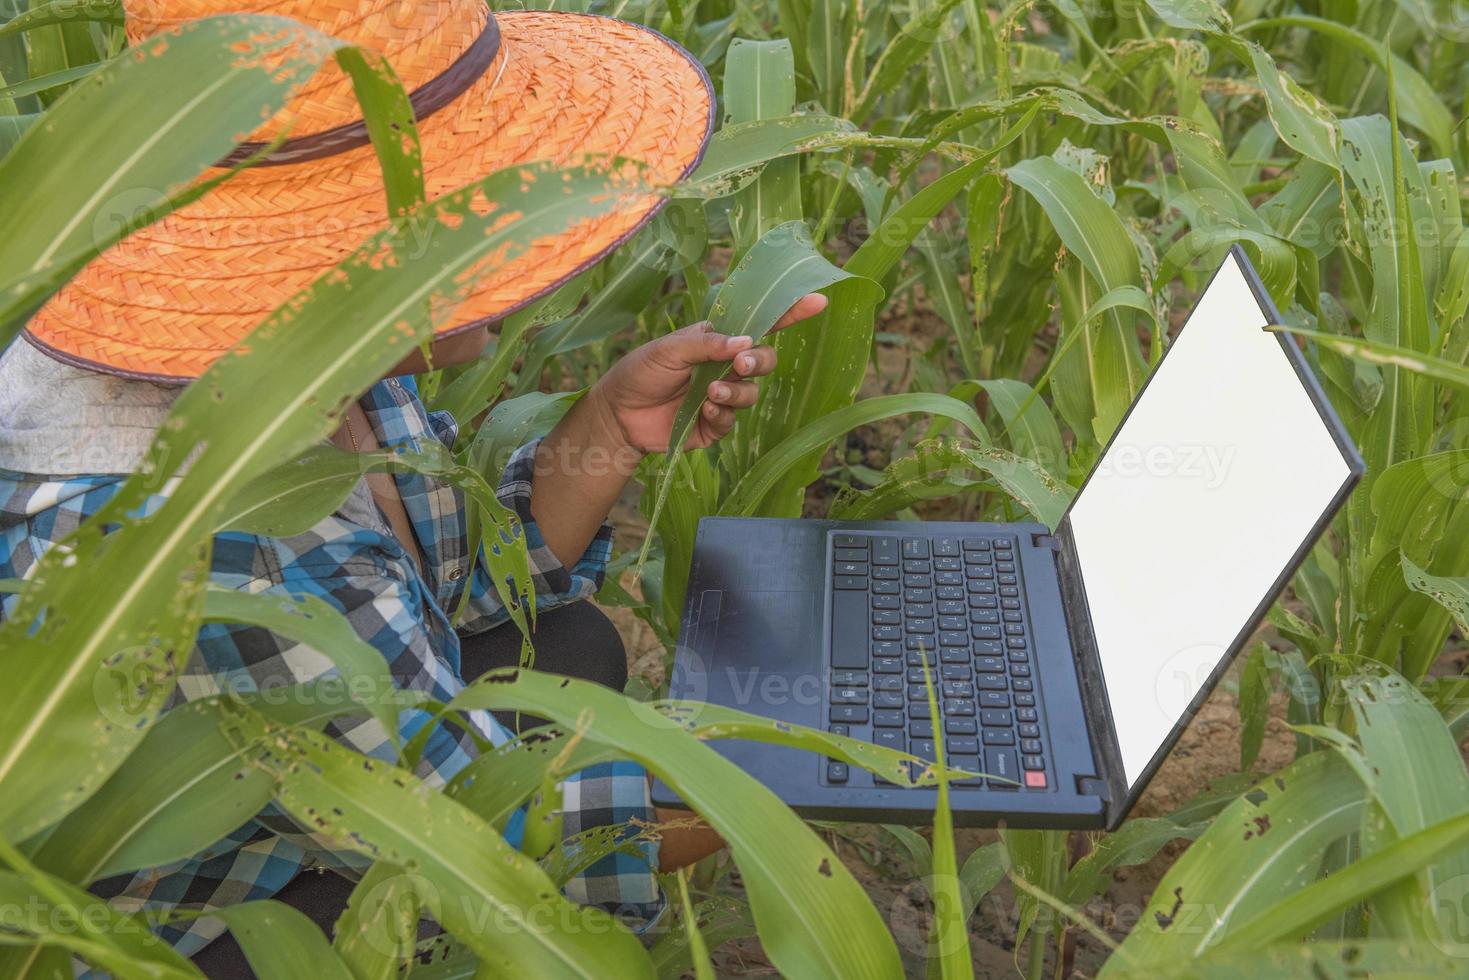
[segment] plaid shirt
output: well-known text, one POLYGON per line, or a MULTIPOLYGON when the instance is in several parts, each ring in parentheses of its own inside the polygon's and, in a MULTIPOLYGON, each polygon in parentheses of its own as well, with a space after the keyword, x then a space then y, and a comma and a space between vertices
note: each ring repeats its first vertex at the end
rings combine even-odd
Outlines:
MULTIPOLYGON (((458 630, 469 634, 503 624, 509 618, 480 553, 468 555, 464 497, 457 488, 415 472, 393 475, 425 560, 422 571, 396 540, 362 480, 340 510, 298 536, 273 538, 230 532, 216 536, 211 580, 228 589, 318 596, 340 610, 360 636, 383 654, 397 683, 446 703, 462 689, 458 635, 449 618, 468 586, 467 610, 458 630)), ((361 872, 368 860, 354 852, 332 851, 272 807, 205 851, 185 861, 101 882, 97 889, 123 908, 209 908, 272 896, 301 871, 316 866, 361 872)), ((36 476, 0 469, 0 578, 23 578, 38 556, 99 509, 123 483, 125 476, 36 476)), ((200 629, 193 654, 179 678, 171 705, 219 693, 308 682, 335 671, 321 654, 256 627, 209 623, 200 629)), ((535 447, 534 442, 513 454, 496 493, 523 521, 539 610, 589 597, 599 588, 611 550, 611 529, 605 524, 578 563, 567 570, 546 547, 529 511, 535 447)), ((570 777, 563 788, 565 836, 598 826, 654 819, 643 768, 619 761, 592 767, 570 777)), ((664 905, 655 877, 657 841, 638 840, 642 858, 619 852, 606 856, 569 881, 564 891, 571 900, 612 909, 634 923, 653 921, 664 905)), ((360 401, 381 445, 415 449, 431 438, 452 447, 457 427, 449 415, 425 411, 411 380, 389 379, 376 384, 360 401)), ((469 735, 441 724, 428 740, 416 772, 429 785, 442 786, 477 755, 469 735)), ((351 748, 393 762, 397 753, 379 722, 367 717, 335 721, 327 731, 351 748)), ((192 955, 224 930, 218 920, 198 919, 161 930, 184 955, 192 955)), ((486 712, 475 712, 469 721, 497 746, 512 736, 486 712)), ((430 719, 426 711, 410 710, 400 716, 401 737, 406 741, 430 719)), ((508 824, 505 836, 518 846, 524 819, 520 812, 508 824)))

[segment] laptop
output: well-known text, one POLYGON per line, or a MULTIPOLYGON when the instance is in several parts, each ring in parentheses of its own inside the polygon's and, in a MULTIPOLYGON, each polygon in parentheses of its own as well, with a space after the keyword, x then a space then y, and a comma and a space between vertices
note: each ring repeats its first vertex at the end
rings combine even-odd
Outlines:
MULTIPOLYGON (((669 696, 711 703, 862 739, 931 759, 942 738, 949 766, 984 775, 950 785, 956 824, 1057 829, 1113 828, 1122 820, 1364 471, 1363 462, 1291 337, 1263 328, 1282 321, 1239 246, 1226 257, 1055 529, 1040 524, 706 518, 699 524, 669 696), (940 704, 931 715, 922 679, 926 659, 940 704)), ((710 743, 808 819, 927 824, 937 803, 936 789, 894 785, 846 763, 785 747, 741 741, 710 743)), ((675 793, 655 783, 655 802, 678 807, 675 793)))

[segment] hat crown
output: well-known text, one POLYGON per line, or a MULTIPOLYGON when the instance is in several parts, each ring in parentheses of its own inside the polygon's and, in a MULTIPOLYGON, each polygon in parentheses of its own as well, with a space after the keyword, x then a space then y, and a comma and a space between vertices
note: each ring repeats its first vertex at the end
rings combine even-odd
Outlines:
MULTIPOLYGON (((230 14, 260 14, 292 19, 349 43, 386 55, 405 88, 411 93, 446 71, 479 37, 492 15, 483 0, 259 0, 241 3, 236 0, 124 0, 125 30, 132 45, 197 18, 230 14)), ((293 138, 322 132, 353 123, 362 117, 348 75, 330 60, 275 115, 250 134, 250 141, 268 141, 285 131, 293 138)))

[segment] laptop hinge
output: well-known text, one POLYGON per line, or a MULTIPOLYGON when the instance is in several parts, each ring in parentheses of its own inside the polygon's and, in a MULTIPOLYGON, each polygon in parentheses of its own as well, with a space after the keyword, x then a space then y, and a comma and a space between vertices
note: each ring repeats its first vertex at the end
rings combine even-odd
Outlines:
POLYGON ((1066 517, 1051 538, 1056 549, 1058 575, 1063 605, 1076 663, 1078 680, 1098 776, 1077 776, 1077 792, 1099 796, 1104 802, 1104 811, 1108 828, 1112 829, 1123 817, 1121 808, 1127 797, 1127 789, 1110 702, 1096 644, 1088 602, 1069 521, 1066 517))

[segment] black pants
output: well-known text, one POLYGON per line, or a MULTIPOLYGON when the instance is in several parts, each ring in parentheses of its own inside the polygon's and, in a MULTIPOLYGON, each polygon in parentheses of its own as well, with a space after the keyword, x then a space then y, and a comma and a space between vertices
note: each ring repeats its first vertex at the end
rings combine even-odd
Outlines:
MULTIPOLYGON (((578 602, 548 611, 539 617, 533 641, 536 652, 535 669, 585 679, 622 691, 627 682, 626 651, 613 623, 590 602, 578 602)), ((329 936, 336 918, 345 910, 354 883, 335 873, 306 872, 295 877, 274 898, 303 912, 329 936)), ((512 623, 486 632, 461 638, 462 674, 467 682, 494 668, 515 666, 519 662, 520 634, 512 623)), ((226 933, 195 956, 193 961, 210 980, 253 980, 254 975, 234 938, 226 933)), ((512 719, 500 718, 508 726, 512 719)))

